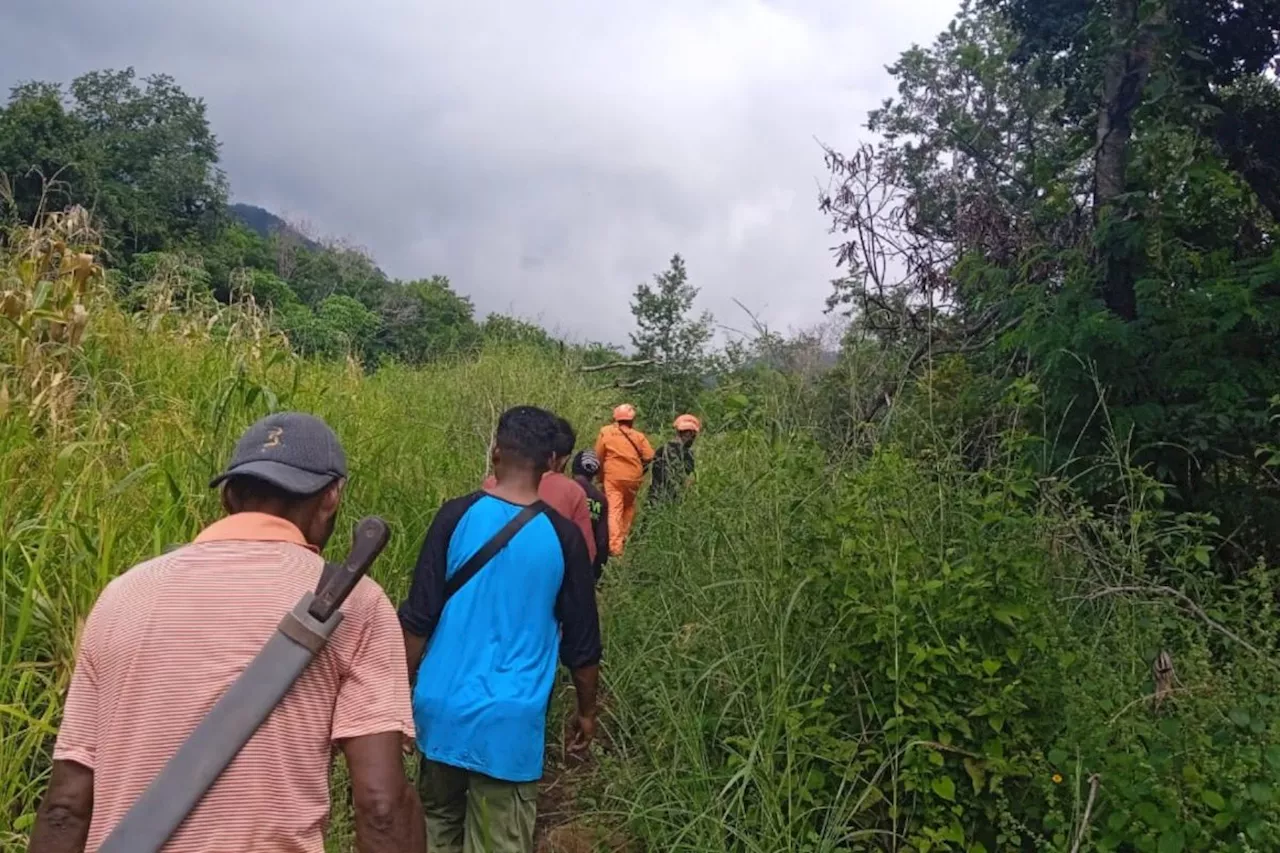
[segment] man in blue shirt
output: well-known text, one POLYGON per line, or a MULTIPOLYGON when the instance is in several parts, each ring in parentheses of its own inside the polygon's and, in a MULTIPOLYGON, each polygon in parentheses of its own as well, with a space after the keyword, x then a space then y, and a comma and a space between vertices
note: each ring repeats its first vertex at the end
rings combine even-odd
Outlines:
POLYGON ((559 428, 554 414, 532 407, 516 407, 500 416, 491 458, 496 481, 489 489, 446 502, 435 516, 422 547, 408 597, 399 609, 411 679, 415 681, 413 708, 419 748, 424 756, 421 783, 429 849, 436 853, 533 853, 537 787, 542 771, 547 712, 555 674, 557 654, 573 675, 578 711, 572 749, 583 752, 595 734, 596 691, 601 645, 592 566, 579 528, 537 500, 539 484, 551 461, 559 428), (511 537, 477 570, 470 558, 505 531, 511 537), (511 534, 518 515, 525 523, 511 534))

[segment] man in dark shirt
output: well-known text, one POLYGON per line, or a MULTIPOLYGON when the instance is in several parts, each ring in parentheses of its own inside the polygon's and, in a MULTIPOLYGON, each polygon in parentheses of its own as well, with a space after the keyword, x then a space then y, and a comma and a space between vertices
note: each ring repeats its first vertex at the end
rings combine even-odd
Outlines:
POLYGON ((691 414, 683 414, 673 422, 679 438, 664 445, 656 455, 651 470, 650 498, 655 503, 664 503, 677 497, 681 489, 694 474, 695 464, 692 447, 700 432, 701 426, 699 419, 691 414))
POLYGON ((595 732, 597 682, 601 643, 591 564, 583 536, 576 526, 539 501, 539 483, 551 463, 558 431, 555 415, 535 407, 516 407, 500 417, 491 458, 495 481, 489 489, 445 502, 430 525, 400 617, 411 678, 416 677, 413 706, 418 745, 424 757, 421 780, 429 848, 434 853, 533 853, 537 782, 542 775, 546 718, 556 667, 556 653, 571 672, 577 695, 576 731, 571 750, 584 752, 595 732), (446 599, 447 582, 478 551, 532 504, 540 508, 481 569, 446 599))
POLYGON ((600 471, 600 462, 594 450, 588 449, 578 453, 573 459, 572 467, 573 479, 585 492, 596 544, 596 558, 593 565, 597 581, 601 577, 603 569, 610 556, 609 547, 608 501, 603 492, 596 486, 594 481, 600 471))

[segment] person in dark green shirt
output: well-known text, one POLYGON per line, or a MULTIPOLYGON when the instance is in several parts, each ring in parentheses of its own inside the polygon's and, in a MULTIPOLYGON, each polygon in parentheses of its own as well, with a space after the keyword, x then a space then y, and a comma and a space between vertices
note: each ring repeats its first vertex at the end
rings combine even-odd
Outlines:
POLYGON ((657 505, 675 499, 694 473, 695 463, 692 447, 702 428, 698 418, 690 414, 684 414, 675 419, 674 425, 679 438, 665 444, 656 454, 651 469, 650 499, 657 505))

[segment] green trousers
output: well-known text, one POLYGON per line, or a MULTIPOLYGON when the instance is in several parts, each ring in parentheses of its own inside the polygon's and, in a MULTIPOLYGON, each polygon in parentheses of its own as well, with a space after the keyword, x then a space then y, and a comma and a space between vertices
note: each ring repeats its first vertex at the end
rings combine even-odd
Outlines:
POLYGON ((419 791, 422 799, 427 831, 428 849, 433 853, 534 853, 534 834, 536 814, 537 782, 517 783, 502 781, 474 772, 423 759, 419 776, 419 791))

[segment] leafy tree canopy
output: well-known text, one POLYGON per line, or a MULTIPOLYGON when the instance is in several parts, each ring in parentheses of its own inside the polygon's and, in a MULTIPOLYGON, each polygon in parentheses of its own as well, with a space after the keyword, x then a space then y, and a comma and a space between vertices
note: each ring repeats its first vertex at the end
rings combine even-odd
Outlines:
POLYGON ((167 75, 153 75, 139 82, 133 70, 92 72, 75 79, 67 91, 51 83, 27 83, 13 88, 8 105, 0 113, 0 171, 9 177, 12 193, 11 214, 29 222, 40 210, 78 204, 93 211, 123 255, 160 250, 186 239, 212 237, 221 225, 227 197, 226 180, 217 166, 218 144, 208 124, 204 102, 185 93, 167 75), (45 199, 46 181, 50 181, 51 198, 45 199))

